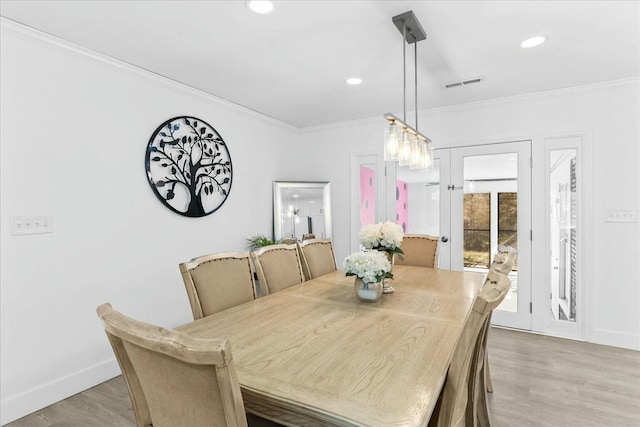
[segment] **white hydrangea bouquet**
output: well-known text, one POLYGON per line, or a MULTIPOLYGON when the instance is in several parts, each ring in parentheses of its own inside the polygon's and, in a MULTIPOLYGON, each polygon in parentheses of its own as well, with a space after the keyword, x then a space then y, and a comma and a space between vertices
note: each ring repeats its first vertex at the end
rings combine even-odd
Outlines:
POLYGON ((362 251, 353 253, 346 257, 343 264, 343 268, 346 276, 356 276, 361 279, 363 283, 367 284, 380 282, 384 279, 393 278, 391 271, 391 264, 385 254, 378 251, 371 250, 367 251, 362 251))
POLYGON ((403 252, 400 248, 404 234, 400 225, 392 222, 383 222, 375 224, 369 225, 362 228, 359 233, 360 243, 364 248, 387 252, 390 260, 395 253, 402 257, 403 252))

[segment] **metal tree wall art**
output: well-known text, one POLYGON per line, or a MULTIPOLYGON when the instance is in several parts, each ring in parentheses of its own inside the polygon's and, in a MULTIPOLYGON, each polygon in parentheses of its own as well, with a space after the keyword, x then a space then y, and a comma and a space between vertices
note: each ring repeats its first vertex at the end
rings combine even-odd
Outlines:
POLYGON ((168 120, 158 127, 151 137, 146 152, 145 164, 147 175, 151 188, 164 205, 175 212, 190 217, 202 217, 216 211, 226 200, 230 192, 232 181, 232 163, 226 144, 220 135, 207 123, 195 117, 181 116, 168 120))

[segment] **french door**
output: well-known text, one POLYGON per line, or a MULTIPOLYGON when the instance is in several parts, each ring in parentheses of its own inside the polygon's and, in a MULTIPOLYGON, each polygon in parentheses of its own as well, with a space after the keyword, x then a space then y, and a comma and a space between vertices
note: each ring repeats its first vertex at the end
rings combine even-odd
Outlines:
POLYGON ((495 324, 531 330, 531 141, 514 142, 434 150, 434 169, 428 173, 396 168, 396 199, 389 202, 395 204, 397 219, 409 233, 440 235, 438 267, 444 269, 487 272, 492 258, 500 246, 512 246, 518 250, 518 262, 511 275, 512 287, 505 300, 494 313, 493 318, 495 324))
POLYGON ((593 255, 588 243, 593 215, 587 207, 592 199, 588 189, 594 187, 590 175, 583 172, 592 168, 592 137, 587 132, 562 135, 538 136, 532 140, 434 150, 434 168, 427 172, 409 170, 392 162, 384 162, 379 152, 352 153, 351 251, 359 250, 358 231, 364 225, 382 220, 397 221, 406 233, 425 234, 440 236, 438 263, 440 269, 467 270, 484 272, 500 244, 516 247, 518 252, 517 266, 511 276, 512 288, 504 302, 493 314, 495 324, 577 339, 584 338, 590 301, 588 295, 590 276, 586 273, 593 255))

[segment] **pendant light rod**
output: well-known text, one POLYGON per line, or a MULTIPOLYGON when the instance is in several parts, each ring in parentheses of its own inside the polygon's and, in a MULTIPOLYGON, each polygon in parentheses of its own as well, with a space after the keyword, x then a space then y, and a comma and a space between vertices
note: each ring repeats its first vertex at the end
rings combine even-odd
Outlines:
POLYGON ((415 59, 414 74, 415 82, 414 86, 415 90, 414 94, 415 108, 415 127, 417 131, 418 129, 418 110, 417 93, 418 87, 417 58, 417 43, 415 43, 414 46, 414 61, 415 59))
POLYGON ((403 49, 403 121, 407 122, 406 121, 406 42, 405 44, 406 36, 406 24, 403 19, 402 24, 403 43, 402 41, 403 49))

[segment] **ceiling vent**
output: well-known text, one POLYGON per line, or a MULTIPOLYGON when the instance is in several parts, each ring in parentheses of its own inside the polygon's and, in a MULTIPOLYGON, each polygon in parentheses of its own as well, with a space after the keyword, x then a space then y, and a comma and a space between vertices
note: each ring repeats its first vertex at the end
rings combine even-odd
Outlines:
POLYGON ((484 79, 485 78, 482 76, 467 79, 453 82, 445 84, 444 87, 448 89, 448 88, 452 88, 482 82, 484 79))

